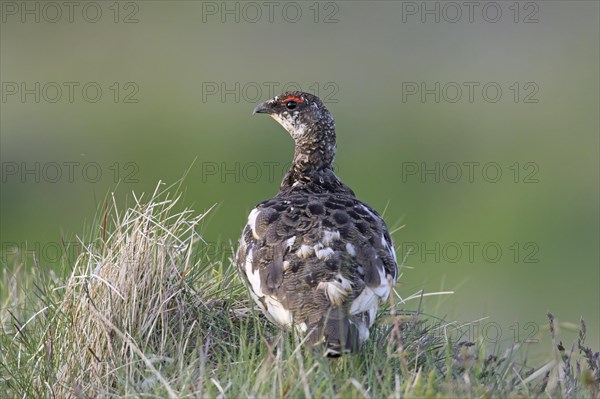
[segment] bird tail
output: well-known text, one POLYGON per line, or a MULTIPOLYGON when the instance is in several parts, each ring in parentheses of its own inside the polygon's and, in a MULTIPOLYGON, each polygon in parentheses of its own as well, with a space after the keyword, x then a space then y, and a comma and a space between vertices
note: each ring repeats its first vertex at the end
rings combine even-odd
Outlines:
POLYGON ((360 346, 359 332, 357 326, 352 321, 346 311, 340 308, 329 308, 317 325, 313 327, 312 335, 310 339, 316 347, 324 343, 326 357, 340 357, 341 355, 357 352, 360 346))

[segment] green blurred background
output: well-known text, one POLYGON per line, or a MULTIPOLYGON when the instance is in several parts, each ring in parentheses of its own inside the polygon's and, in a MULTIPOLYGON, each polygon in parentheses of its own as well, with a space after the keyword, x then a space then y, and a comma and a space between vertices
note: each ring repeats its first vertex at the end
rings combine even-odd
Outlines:
MULTIPOLYGON (((1 31, 1 216, 2 268, 11 266, 17 247, 22 261, 38 248, 42 268, 57 265, 53 250, 63 237, 81 234, 110 190, 120 202, 131 192, 151 192, 159 180, 172 184, 190 168, 185 184, 185 204, 201 212, 218 203, 201 232, 216 253, 236 240, 253 205, 275 194, 293 152, 292 140, 272 119, 250 115, 254 106, 288 84, 321 95, 335 116, 338 136, 337 173, 363 200, 384 213, 402 257, 411 249, 398 289, 400 295, 453 289, 455 295, 427 298, 424 311, 449 320, 468 321, 488 316, 479 326, 495 323, 487 332, 490 341, 514 342, 539 331, 543 341, 535 347, 549 349, 545 312, 553 311, 559 320, 577 323, 582 315, 587 321, 591 344, 600 345, 599 198, 599 2, 474 2, 472 13, 460 2, 298 2, 294 3, 159 1, 78 3, 71 16, 63 3, 3 2, 1 31)), ((564 331, 567 341, 575 333, 564 331)))

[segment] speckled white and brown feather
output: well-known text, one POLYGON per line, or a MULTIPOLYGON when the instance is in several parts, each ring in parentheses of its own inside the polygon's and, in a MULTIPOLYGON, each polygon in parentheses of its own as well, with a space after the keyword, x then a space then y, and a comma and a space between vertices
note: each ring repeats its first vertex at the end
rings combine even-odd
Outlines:
POLYGON ((318 99, 310 94, 295 92, 279 96, 265 104, 269 106, 268 113, 277 115, 276 120, 284 119, 288 130, 300 125, 301 131, 291 132, 296 144, 296 152, 291 170, 283 180, 279 193, 273 198, 257 205, 251 212, 241 238, 236 258, 239 271, 257 305, 271 321, 285 327, 295 326, 301 332, 310 334, 312 344, 326 343, 326 355, 335 356, 345 352, 354 352, 369 336, 369 329, 374 323, 379 303, 387 299, 397 276, 397 264, 393 243, 383 219, 371 208, 357 199, 352 191, 336 177, 331 166, 335 151, 335 132, 331 115, 318 99), (283 111, 278 106, 285 106, 289 98, 301 100, 296 114, 283 111))

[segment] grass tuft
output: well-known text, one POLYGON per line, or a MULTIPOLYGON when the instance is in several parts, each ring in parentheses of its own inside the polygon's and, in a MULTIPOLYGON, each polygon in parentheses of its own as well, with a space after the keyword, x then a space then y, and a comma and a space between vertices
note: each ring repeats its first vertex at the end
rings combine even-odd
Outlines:
POLYGON ((120 397, 334 397, 339 398, 420 397, 529 397, 600 398, 600 355, 586 345, 586 324, 580 320, 578 341, 567 347, 559 339, 556 320, 550 313, 548 361, 537 367, 527 365, 527 352, 521 344, 490 348, 483 341, 453 340, 462 326, 424 314, 420 304, 423 297, 442 293, 416 293, 403 299, 395 294, 379 313, 377 325, 360 354, 329 360, 302 346, 302 337, 277 329, 256 312, 230 258, 213 258, 196 229, 208 212, 199 215, 188 209, 180 209, 180 196, 159 187, 149 198, 133 196, 133 204, 122 211, 112 197, 107 201, 86 240, 81 240, 82 250, 73 262, 65 261, 63 267, 70 272, 64 278, 35 265, 16 264, 3 270, 0 281, 0 386, 7 397, 61 398, 120 397))

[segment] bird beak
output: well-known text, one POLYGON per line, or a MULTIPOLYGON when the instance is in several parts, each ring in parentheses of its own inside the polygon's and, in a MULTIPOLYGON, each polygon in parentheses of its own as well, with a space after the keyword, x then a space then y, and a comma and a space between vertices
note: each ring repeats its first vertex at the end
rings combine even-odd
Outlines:
POLYGON ((253 114, 261 113, 265 113, 270 114, 272 111, 271 107, 265 102, 266 103, 261 103, 256 106, 253 111, 253 114))

